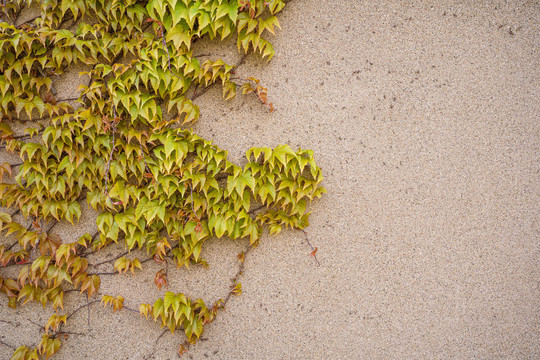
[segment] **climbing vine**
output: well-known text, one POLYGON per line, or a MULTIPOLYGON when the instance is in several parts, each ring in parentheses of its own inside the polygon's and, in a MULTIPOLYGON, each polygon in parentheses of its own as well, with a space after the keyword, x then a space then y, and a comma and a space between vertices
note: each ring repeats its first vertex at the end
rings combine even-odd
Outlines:
MULTIPOLYGON (((0 165, 0 204, 7 210, 0 213, 0 231, 4 236, 0 247, 0 291, 7 296, 9 306, 15 308, 31 301, 52 306, 56 311, 44 326, 44 334, 37 346, 14 346, 13 359, 37 359, 54 355, 61 347, 61 336, 70 319, 81 307, 70 313, 64 311, 63 293, 76 290, 91 298, 98 295, 102 274, 89 271, 95 264, 89 264, 87 256, 115 243, 123 243, 128 251, 114 258, 114 273, 142 271, 145 262, 154 261, 164 266, 153 279, 157 287, 167 286, 168 260, 180 267, 206 263, 201 257, 202 245, 211 237, 235 239, 249 236, 251 250, 260 240, 263 226, 267 226, 272 234, 277 234, 285 227, 304 229, 308 224, 307 203, 324 193, 321 170, 316 164, 311 150, 294 150, 285 144, 274 148, 258 147, 247 150, 245 166, 239 166, 228 161, 226 152, 184 127, 198 120, 200 109, 193 101, 211 86, 221 85, 225 101, 235 97, 238 85, 243 94, 255 97, 272 112, 275 106, 268 100, 267 90, 257 78, 237 79, 235 71, 249 52, 269 61, 274 55, 274 50, 267 38, 279 25, 276 15, 285 7, 285 1, 169 0, 138 1, 134 0, 19 0, 2 1, 0 11, 4 21, 0 22, 0 144, 4 150, 20 156, 20 164, 4 163, 0 165), (244 56, 239 63, 231 65, 220 59, 202 61, 193 54, 194 42, 203 37, 220 40, 235 39, 240 53, 244 56), (62 239, 52 231, 58 222, 67 221, 75 226, 81 217, 83 200, 98 212, 95 235, 86 234, 78 239, 62 239), (78 99, 58 99, 54 82, 75 65, 84 66, 88 81, 81 85, 78 99), (39 15, 21 24, 17 18, 25 8, 39 9, 39 15), (147 250, 148 259, 129 258, 129 252, 136 249, 147 250), (1 270, 18 266, 18 276, 12 279, 1 270), (27 126, 23 133, 17 133, 16 122, 27 126)), ((181 354, 201 336, 205 325, 213 320, 230 296, 242 292, 237 278, 243 269, 244 251, 238 256, 241 266, 226 298, 207 306, 202 299, 193 300, 180 293, 167 292, 152 304, 140 304, 138 309, 126 308, 123 297, 102 296, 100 300, 88 300, 84 307, 99 302, 115 311, 127 309, 153 319, 172 332, 181 328, 187 340, 178 347, 181 354)))

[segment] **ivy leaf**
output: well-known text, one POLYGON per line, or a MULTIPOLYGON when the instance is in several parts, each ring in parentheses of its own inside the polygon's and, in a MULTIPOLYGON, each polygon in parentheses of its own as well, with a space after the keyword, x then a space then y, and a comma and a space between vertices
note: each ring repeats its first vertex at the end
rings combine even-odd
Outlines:
POLYGON ((47 291, 47 295, 50 302, 51 300, 53 304, 53 308, 54 308, 56 312, 58 307, 59 307, 63 309, 63 298, 64 292, 58 287, 47 291))
POLYGON ((80 204, 76 201, 69 203, 65 217, 73 226, 74 224, 74 220, 79 221, 81 215, 81 211, 80 204))
POLYGON ((223 2, 218 8, 216 14, 216 20, 218 20, 222 17, 226 15, 228 15, 228 16, 233 23, 236 23, 237 18, 238 14, 238 8, 237 3, 238 2, 234 1, 230 3, 228 2, 223 2))
POLYGON ((270 32, 274 35, 275 35, 274 28, 275 25, 279 28, 281 28, 279 24, 279 22, 276 16, 272 16, 262 20, 264 19, 259 19, 259 23, 258 24, 259 28, 258 33, 260 35, 265 31, 263 30, 267 30, 270 32))
POLYGON ((6 173, 10 178, 12 175, 12 168, 10 164, 6 162, 5 162, 0 165, 0 182, 4 181, 3 180, 3 177, 6 173))
POLYGON ((93 275, 89 277, 88 277, 84 280, 82 285, 81 288, 81 292, 86 291, 87 291, 88 296, 90 296, 95 293, 99 289, 100 283, 100 277, 97 275, 93 275))
POLYGON ((122 256, 115 261, 114 266, 114 270, 118 271, 120 273, 125 272, 129 269, 129 265, 125 263, 129 261, 130 260, 127 260, 125 256, 122 256))
POLYGON ((164 143, 164 148, 166 157, 168 158, 172 152, 173 151, 175 150, 175 140, 173 136, 168 136, 170 137, 167 137, 164 143))
POLYGON ((61 323, 66 323, 67 315, 65 315, 61 316, 57 314, 53 314, 49 319, 46 324, 44 328, 46 334, 48 334, 50 328, 51 329, 56 332, 61 323))
POLYGON ((165 312, 164 310, 163 299, 157 299, 153 306, 153 314, 154 320, 158 320, 156 319, 160 316, 164 316, 165 312))
POLYGON ((180 49, 182 46, 184 43, 189 51, 191 44, 191 36, 188 30, 181 25, 177 25, 167 32, 166 41, 173 41, 175 48, 180 49))
POLYGON ((177 299, 175 294, 169 291, 168 290, 165 294, 164 299, 164 311, 167 312, 169 308, 170 307, 176 302, 176 308, 178 308, 178 299, 177 299))
POLYGON ((114 264, 114 269, 120 273, 124 272, 125 273, 129 270, 133 275, 136 267, 142 270, 142 266, 139 260, 137 259, 130 260, 123 256, 116 260, 114 264))
POLYGON ((60 237, 56 234, 52 233, 46 235, 45 239, 41 239, 39 243, 39 250, 42 255, 44 255, 48 253, 53 257, 55 256, 56 252, 57 249, 62 245, 62 241, 60 237))
POLYGON ((23 145, 21 149, 21 158, 24 153, 28 154, 27 155, 27 158, 28 160, 33 159, 34 155, 38 150, 42 150, 42 146, 40 144, 34 143, 27 143, 23 145))
POLYGON ((13 135, 13 131, 11 127, 6 123, 4 122, 0 122, 0 138, 7 138, 13 135))
POLYGON ((242 292, 242 288, 241 283, 237 283, 239 284, 236 284, 232 290, 232 294, 236 295, 240 295, 242 292))
POLYGON ((167 278, 167 274, 165 269, 160 269, 156 274, 154 280, 155 285, 157 286, 160 291, 161 289, 162 286, 168 287, 167 278))
POLYGON ((23 345, 18 347, 13 354, 11 358, 11 360, 39 360, 39 357, 36 349, 30 350, 27 346, 23 345))
POLYGON ((120 311, 123 307, 124 298, 121 296, 117 296, 116 298, 108 295, 104 295, 102 298, 101 303, 102 304, 106 307, 106 306, 111 305, 113 308, 113 312, 120 311))
POLYGON ((203 327, 202 322, 199 318, 194 318, 190 323, 188 320, 184 321, 184 325, 183 323, 185 333, 188 340, 193 341, 192 337, 193 337, 194 334, 196 338, 199 338, 203 331, 203 327))
POLYGON ((148 314, 151 313, 152 313, 152 305, 148 304, 141 304, 139 307, 139 311, 141 315, 141 318, 144 314, 145 318, 148 318, 148 314))
POLYGON ((56 338, 51 338, 48 334, 44 334, 41 341, 38 345, 37 348, 38 352, 42 355, 45 354, 47 359, 56 353, 59 349, 61 345, 61 344, 60 340, 56 338))

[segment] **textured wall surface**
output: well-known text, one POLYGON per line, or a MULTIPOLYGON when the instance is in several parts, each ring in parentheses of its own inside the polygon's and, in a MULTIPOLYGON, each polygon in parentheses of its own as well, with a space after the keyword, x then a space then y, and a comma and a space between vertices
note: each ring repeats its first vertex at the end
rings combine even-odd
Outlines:
MULTIPOLYGON (((336 1, 293 0, 279 17, 282 28, 273 40, 276 56, 267 64, 251 55, 238 71, 240 76, 257 76, 267 88, 277 111, 270 113, 253 98, 240 96, 224 103, 217 87, 197 99, 202 115, 193 130, 230 152, 230 160, 240 164, 248 147, 286 144, 313 149, 325 176, 326 196, 310 205, 311 224, 307 231, 322 265, 316 266, 301 232, 287 231, 274 238, 265 233, 259 246, 246 257, 246 268, 242 277, 243 295, 233 298, 215 322, 206 327, 202 340, 190 349, 185 358, 238 359, 532 359, 540 357, 540 227, 540 171, 539 2, 533 1, 336 1)), ((74 316, 69 329, 83 334, 71 336, 56 357, 60 359, 173 359, 182 335, 166 333, 156 345, 160 326, 126 310, 116 314, 95 304, 89 322, 85 310, 74 316)), ((168 289, 211 302, 227 294, 230 278, 236 273, 236 254, 246 246, 246 241, 210 240, 202 250, 211 267, 170 272, 168 289)), ((52 310, 35 312, 40 306, 28 304, 13 313, 0 296, 0 340, 16 345, 35 345, 40 337, 38 324, 44 324, 52 310)), ((167 290, 158 291, 151 279, 160 266, 148 263, 143 273, 103 278, 101 294, 123 295, 126 305, 135 308, 142 302, 153 302, 167 290)), ((197 53, 209 53, 233 63, 239 58, 234 44, 196 42, 197 53)), ((95 214, 86 211, 79 227, 59 226, 57 231, 63 239, 95 230, 95 214)), ((58 80, 59 97, 72 97, 79 78, 76 73, 58 80)), ((72 292, 65 297, 66 306, 73 309, 86 301, 72 292)), ((0 359, 9 359, 9 351, 0 346, 0 359)), ((110 253, 123 251, 120 245, 110 253)), ((109 264, 100 271, 112 271, 109 264)))

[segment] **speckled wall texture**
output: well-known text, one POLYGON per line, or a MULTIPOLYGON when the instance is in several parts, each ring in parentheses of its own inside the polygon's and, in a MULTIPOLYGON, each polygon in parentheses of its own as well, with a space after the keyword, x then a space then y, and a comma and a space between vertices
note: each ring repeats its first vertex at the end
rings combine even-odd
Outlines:
MULTIPOLYGON (((184 356, 191 359, 540 359, 540 225, 540 168, 539 5, 538 1, 336 1, 293 0, 279 17, 282 29, 273 40, 276 56, 268 64, 251 55, 238 71, 241 76, 255 75, 266 86, 277 111, 270 113, 254 99, 240 96, 231 102, 221 101, 221 89, 215 88, 197 99, 202 115, 194 130, 230 152, 230 159, 239 163, 250 146, 274 146, 281 143, 314 150, 319 165, 323 168, 328 193, 309 207, 312 213, 308 232, 322 266, 315 264, 301 232, 286 231, 275 238, 264 233, 260 246, 247 256, 242 295, 231 300, 225 312, 206 328, 202 340, 184 356)), ((166 334, 154 345, 161 332, 158 325, 126 310, 117 314, 95 305, 88 327, 86 314, 75 316, 71 326, 85 335, 72 335, 59 353, 57 359, 174 359, 180 335, 166 334)), ((211 267, 172 272, 167 289, 211 301, 223 297, 236 270, 236 254, 246 245, 245 241, 210 240, 202 251, 211 267)), ((158 291, 151 279, 160 266, 151 263, 143 273, 104 279, 101 293, 124 296, 128 307, 155 300, 167 290, 158 291)), ((26 305, 14 315, 7 310, 5 297, 0 297, 0 319, 12 321, 12 325, 0 322, 0 338, 6 342, 31 345, 39 336, 39 328, 29 320, 43 325, 50 312, 36 314, 37 305, 26 305)), ((203 41, 195 43, 197 53, 212 53, 234 63, 239 58, 233 41, 225 45, 203 41)), ((61 236, 95 230, 94 215, 86 210, 84 220, 75 230, 68 225, 58 229, 61 236)), ((58 81, 61 95, 73 96, 79 76, 75 73, 58 81)), ((65 302, 78 301, 75 294, 66 294, 65 302)), ((0 359, 8 359, 9 353, 0 347, 0 359)))

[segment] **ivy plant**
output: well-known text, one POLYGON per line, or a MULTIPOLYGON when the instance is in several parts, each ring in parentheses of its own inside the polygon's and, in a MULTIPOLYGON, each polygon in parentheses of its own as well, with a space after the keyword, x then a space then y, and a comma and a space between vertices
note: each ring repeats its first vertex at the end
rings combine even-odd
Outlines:
MULTIPOLYGON (((241 54, 253 53, 268 61, 275 55, 268 38, 279 25, 276 15, 285 7, 285 1, 239 0, 94 0, 15 0, 0 4, 4 21, 0 23, 0 143, 3 149, 19 156, 20 164, 5 163, 0 166, 0 204, 7 210, 0 213, 0 230, 5 236, 0 248, 0 269, 18 265, 18 277, 12 278, 0 272, 0 291, 7 296, 9 306, 13 308, 31 301, 52 306, 56 312, 44 326, 45 333, 36 347, 22 345, 16 348, 11 359, 34 359, 53 356, 60 348, 62 329, 78 309, 70 314, 64 310, 63 296, 66 290, 77 290, 91 297, 99 294, 101 275, 89 272, 88 255, 115 243, 123 243, 128 251, 113 259, 115 273, 141 271, 146 260, 155 261, 165 266, 154 276, 158 288, 167 285, 168 261, 174 261, 179 268, 205 263, 201 256, 202 247, 208 238, 249 238, 250 248, 258 244, 264 226, 277 235, 283 228, 304 229, 309 223, 306 205, 326 191, 320 186, 323 176, 310 150, 294 150, 285 145, 252 148, 247 151, 245 166, 238 166, 228 160, 226 151, 203 139, 186 127, 197 121, 201 112, 194 99, 211 86, 221 86, 224 100, 235 98, 238 85, 242 94, 252 94, 272 112, 275 106, 268 100, 267 89, 255 78, 240 79, 235 76, 236 65, 217 59, 201 60, 193 54, 197 39, 206 37, 222 41, 234 39, 241 54), (81 217, 83 200, 99 213, 96 220, 97 232, 74 239, 60 239, 52 230, 59 221, 66 221, 76 226, 81 217), (85 65, 88 81, 81 85, 76 101, 56 98, 55 81, 75 65, 85 65), (39 9, 39 16, 18 24, 19 14, 26 8, 39 9), (128 257, 130 250, 143 249, 150 255, 147 260, 128 257), (13 125, 18 122, 29 125, 21 135, 13 125)), ((137 312, 146 317, 150 316, 172 332, 182 328, 187 341, 179 349, 180 353, 200 337, 206 324, 211 322, 231 295, 241 293, 241 285, 235 280, 227 297, 208 307, 202 299, 192 300, 181 293, 168 292, 153 304, 141 304, 137 312)), ((104 295, 100 302, 116 311, 126 308, 123 297, 104 295)), ((244 256, 239 256, 242 270, 244 256)))

